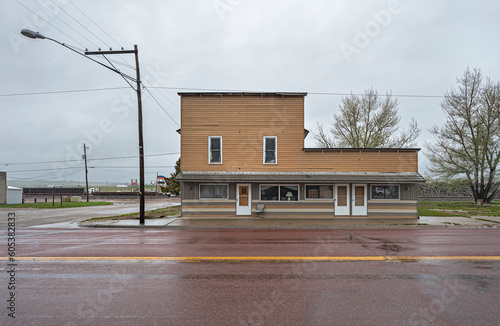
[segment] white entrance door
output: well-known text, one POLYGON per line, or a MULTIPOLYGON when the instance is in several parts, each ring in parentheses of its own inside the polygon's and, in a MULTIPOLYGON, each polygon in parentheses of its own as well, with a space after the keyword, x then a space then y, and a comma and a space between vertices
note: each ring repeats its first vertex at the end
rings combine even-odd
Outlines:
POLYGON ((237 184, 236 191, 236 215, 251 215, 251 185, 249 184, 237 184))
POLYGON ((367 214, 367 185, 365 184, 354 184, 352 187, 352 215, 362 216, 366 216, 367 214))
POLYGON ((335 187, 336 198, 335 203, 335 215, 337 216, 341 216, 350 215, 350 211, 349 186, 348 184, 336 184, 335 187))

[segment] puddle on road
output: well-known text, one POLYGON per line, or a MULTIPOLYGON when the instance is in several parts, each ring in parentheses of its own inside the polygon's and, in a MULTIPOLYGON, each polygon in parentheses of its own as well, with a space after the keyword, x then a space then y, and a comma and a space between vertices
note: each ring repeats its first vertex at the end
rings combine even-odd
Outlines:
POLYGON ((494 268, 491 263, 492 262, 478 261, 473 261, 473 264, 474 268, 479 269, 484 269, 489 270, 494 269, 494 268))

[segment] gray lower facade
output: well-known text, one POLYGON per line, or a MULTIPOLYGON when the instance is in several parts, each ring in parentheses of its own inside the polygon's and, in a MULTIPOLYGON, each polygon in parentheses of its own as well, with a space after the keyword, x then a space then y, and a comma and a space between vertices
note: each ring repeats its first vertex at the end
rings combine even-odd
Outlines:
POLYGON ((321 174, 287 173, 222 173, 204 172, 188 173, 183 172, 178 178, 181 183, 182 217, 211 218, 246 217, 279 218, 350 218, 399 219, 403 218, 414 219, 418 218, 418 184, 426 180, 417 173, 325 173, 321 174))

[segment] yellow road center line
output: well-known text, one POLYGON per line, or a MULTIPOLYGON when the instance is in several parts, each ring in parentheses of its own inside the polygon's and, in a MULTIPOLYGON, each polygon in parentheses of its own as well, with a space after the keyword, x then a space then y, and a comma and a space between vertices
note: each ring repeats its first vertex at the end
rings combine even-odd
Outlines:
MULTIPOLYGON (((500 261, 500 256, 339 256, 335 257, 329 256, 244 256, 240 257, 198 256, 174 257, 22 257, 16 256, 13 261, 35 261, 39 262, 60 261, 103 261, 134 262, 149 261, 192 262, 311 262, 362 261, 383 261, 406 262, 431 261, 500 261)), ((9 257, 2 257, 0 260, 5 261, 9 261, 9 257)))

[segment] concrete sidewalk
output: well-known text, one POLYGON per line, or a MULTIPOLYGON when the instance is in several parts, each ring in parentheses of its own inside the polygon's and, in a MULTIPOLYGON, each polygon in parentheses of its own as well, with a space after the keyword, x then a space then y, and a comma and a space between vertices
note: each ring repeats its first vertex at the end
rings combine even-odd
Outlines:
POLYGON ((107 228, 111 227, 126 228, 156 228, 179 229, 201 228, 208 229, 236 228, 255 229, 263 228, 268 229, 317 229, 340 228, 456 228, 462 227, 477 228, 495 228, 500 227, 500 217, 475 217, 470 218, 462 217, 420 217, 420 219, 393 219, 389 220, 359 219, 309 219, 311 220, 297 219, 257 218, 242 218, 212 219, 208 218, 186 219, 177 217, 175 218, 165 218, 146 220, 144 226, 139 226, 139 219, 129 220, 105 220, 97 222, 84 222, 79 224, 79 226, 86 227, 96 227, 107 228), (491 221, 479 220, 481 218, 487 219, 491 221))

